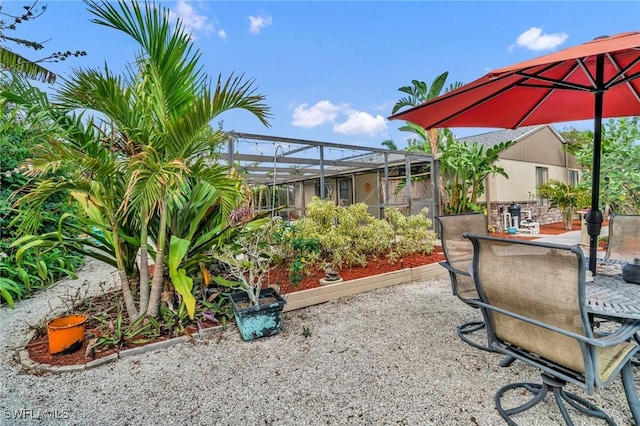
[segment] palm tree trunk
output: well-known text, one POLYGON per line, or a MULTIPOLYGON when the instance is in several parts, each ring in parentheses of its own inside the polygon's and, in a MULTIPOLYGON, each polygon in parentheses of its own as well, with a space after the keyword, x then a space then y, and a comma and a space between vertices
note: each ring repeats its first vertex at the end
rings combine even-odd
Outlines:
POLYGON ((120 245, 120 240, 118 230, 118 225, 114 224, 112 227, 112 231, 114 242, 114 248, 121 288, 128 316, 130 323, 133 323, 137 317, 137 311, 131 290, 122 255, 120 245))
POLYGON ((140 316, 144 315, 147 311, 149 303, 149 276, 148 253, 147 247, 148 231, 147 212, 145 208, 141 213, 141 237, 140 254, 141 258, 140 263, 140 271, 139 275, 140 279, 139 287, 140 295, 140 305, 138 315, 140 316))
POLYGON ((147 312, 148 316, 155 317, 158 315, 160 304, 160 297, 162 292, 163 278, 163 264, 164 250, 166 239, 166 234, 168 210, 166 200, 167 199, 161 201, 160 223, 158 230, 158 238, 156 250, 155 265, 147 312))
POLYGON ((436 156, 438 152, 438 143, 439 129, 438 129, 433 128, 428 130, 429 143, 430 145, 432 155, 436 156))

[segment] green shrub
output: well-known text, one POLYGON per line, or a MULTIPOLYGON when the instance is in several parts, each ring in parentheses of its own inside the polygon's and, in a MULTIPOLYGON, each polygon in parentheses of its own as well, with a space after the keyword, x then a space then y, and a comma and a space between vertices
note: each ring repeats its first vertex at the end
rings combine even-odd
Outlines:
MULTIPOLYGON (((390 261, 396 261, 399 257, 415 253, 431 253, 435 240, 435 233, 429 230, 431 223, 427 216, 428 210, 423 210, 420 214, 407 217, 403 215, 396 209, 385 209, 386 220, 377 219, 367 213, 368 207, 363 203, 357 203, 348 207, 336 206, 331 200, 322 200, 315 197, 307 208, 305 217, 297 221, 286 230, 290 233, 286 245, 299 238, 301 247, 310 252, 309 247, 301 242, 308 241, 318 241, 320 249, 320 259, 336 268, 367 265, 367 258, 374 256, 389 255, 390 261)), ((294 253, 289 249, 282 249, 282 239, 276 240, 276 244, 283 258, 294 259, 294 253)))
POLYGON ((435 240, 435 233, 430 230, 432 223, 428 216, 428 209, 424 208, 421 212, 415 215, 406 216, 398 210, 394 208, 385 208, 385 216, 392 228, 395 236, 392 250, 396 256, 403 256, 415 253, 429 254, 433 251, 435 240))
MULTIPOLYGON (((16 249, 10 246, 20 236, 16 219, 18 212, 13 206, 12 200, 20 197, 22 188, 29 182, 25 174, 26 168, 21 163, 30 156, 30 151, 38 139, 33 133, 14 122, 10 123, 6 122, 0 129, 0 189, 0 228, 2 232, 0 240, 0 302, 4 301, 13 307, 14 301, 52 284, 65 275, 73 275, 73 271, 84 262, 82 257, 64 252, 58 249, 45 250, 33 249, 26 251, 19 267, 16 263, 16 249)), ((72 212, 74 208, 65 195, 58 195, 50 198, 44 205, 37 232, 45 233, 56 230, 59 217, 66 212, 72 212)))
POLYGON ((305 228, 297 224, 289 225, 280 219, 275 225, 272 235, 273 259, 278 263, 287 263, 290 271, 290 280, 293 285, 297 287, 305 276, 313 271, 313 268, 317 266, 321 253, 321 248, 319 239, 314 235, 310 236, 304 232, 305 228))

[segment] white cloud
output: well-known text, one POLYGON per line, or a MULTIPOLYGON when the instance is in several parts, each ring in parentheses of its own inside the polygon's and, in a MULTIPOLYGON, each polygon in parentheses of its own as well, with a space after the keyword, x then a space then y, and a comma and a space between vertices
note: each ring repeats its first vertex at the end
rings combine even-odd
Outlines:
MULTIPOLYGON (((194 7, 190 4, 188 0, 178 0, 175 7, 170 10, 170 19, 175 20, 180 19, 186 31, 190 34, 192 39, 196 39, 199 34, 210 34, 215 32, 216 30, 214 25, 206 15, 198 13, 194 7)), ((222 39, 226 39, 226 35, 225 31, 220 29, 215 33, 222 39)))
MULTIPOLYGON (((518 47, 522 47, 530 50, 537 51, 550 50, 555 48, 563 43, 567 40, 568 36, 566 33, 543 34, 543 28, 533 27, 520 34, 517 38, 515 45, 518 47)), ((513 46, 509 49, 513 51, 513 46)))
POLYGON ((378 136, 387 130, 387 126, 385 118, 380 115, 373 116, 369 113, 355 110, 347 104, 334 104, 327 100, 322 100, 313 105, 305 104, 298 105, 294 108, 292 125, 305 128, 313 128, 324 124, 333 123, 333 132, 349 135, 359 135, 378 136), (339 117, 347 117, 341 122, 336 122, 339 117))
POLYGON ((359 111, 351 111, 348 115, 347 120, 342 123, 338 123, 333 126, 333 131, 349 135, 362 135, 375 136, 380 134, 387 129, 386 121, 384 117, 380 115, 376 115, 375 117, 368 113, 359 111))
POLYGON ((249 32, 256 34, 260 34, 262 29, 272 24, 272 16, 265 16, 259 15, 257 16, 247 16, 250 22, 249 27, 249 32))
POLYGON ((304 104, 299 105, 294 109, 292 125, 307 128, 312 128, 327 123, 335 121, 339 112, 347 108, 347 105, 335 105, 327 100, 322 100, 311 106, 304 104))

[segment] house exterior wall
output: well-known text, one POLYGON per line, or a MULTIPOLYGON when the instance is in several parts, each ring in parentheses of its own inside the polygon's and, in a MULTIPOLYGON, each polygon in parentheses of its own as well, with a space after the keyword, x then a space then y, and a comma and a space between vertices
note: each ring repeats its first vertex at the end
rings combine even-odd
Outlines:
POLYGON ((565 167, 567 166, 568 156, 564 151, 562 141, 550 127, 544 126, 531 133, 500 154, 500 159, 521 161, 565 167))
POLYGON ((538 205, 536 194, 536 167, 543 167, 548 169, 548 180, 554 179, 566 183, 569 179, 569 170, 577 170, 580 177, 581 171, 576 165, 575 158, 564 151, 563 143, 556 133, 550 128, 545 126, 526 136, 500 155, 500 159, 496 164, 504 168, 509 178, 501 176, 489 176, 485 183, 485 193, 478 201, 486 204, 488 195, 491 201, 490 216, 490 223, 498 229, 502 230, 502 214, 512 202, 520 203, 522 210, 529 210, 533 218, 542 224, 558 222, 562 220, 561 212, 557 209, 538 205))
POLYGON ((549 180, 555 179, 566 183, 568 180, 568 169, 564 167, 551 165, 542 163, 533 163, 520 161, 506 160, 499 160, 497 164, 503 167, 509 177, 508 179, 499 175, 495 176, 495 188, 491 193, 492 201, 503 202, 518 200, 522 201, 531 198, 536 199, 536 167, 543 167, 548 169, 548 176, 549 180))
POLYGON ((377 173, 375 172, 355 176, 355 187, 353 188, 355 203, 364 203, 368 205, 368 213, 377 218, 379 214, 379 204, 378 193, 382 194, 382 190, 379 188, 380 182, 379 184, 377 173))

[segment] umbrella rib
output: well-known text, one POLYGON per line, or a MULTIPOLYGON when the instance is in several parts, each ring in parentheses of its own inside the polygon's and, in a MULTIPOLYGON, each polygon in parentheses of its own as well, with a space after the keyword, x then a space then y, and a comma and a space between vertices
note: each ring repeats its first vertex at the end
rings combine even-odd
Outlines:
POLYGON ((633 74, 622 79, 621 79, 613 84, 612 86, 624 83, 628 83, 631 81, 636 79, 640 77, 640 72, 633 74))
POLYGON ((521 87, 541 88, 554 89, 570 90, 583 91, 593 91, 586 87, 573 87, 566 85, 562 85, 555 83, 551 85, 538 84, 532 83, 525 83, 518 85, 521 87))
MULTIPOLYGON (((521 86, 528 76, 524 75, 520 72, 513 72, 515 73, 503 74, 496 77, 492 77, 486 82, 477 86, 464 90, 450 92, 451 96, 444 95, 443 97, 437 98, 413 109, 417 109, 427 104, 434 104, 439 101, 463 94, 470 90, 477 90, 477 88, 494 83, 497 81, 514 75, 524 77, 521 79, 512 83, 484 98, 478 100, 463 110, 450 115, 436 122, 431 128, 438 128, 440 124, 453 118, 457 117, 468 110, 473 108, 506 92, 517 86, 521 86)), ((540 72, 545 72, 557 65, 558 64, 552 64, 544 67, 540 72)), ((525 116, 526 117, 530 115, 533 110, 529 110, 525 116)), ((544 96, 547 97, 550 93, 544 96)), ((518 122, 521 123, 522 119, 518 122)), ((392 119, 395 116, 391 116, 392 119)))
POLYGON ((619 65, 609 52, 606 55, 610 62, 618 72, 615 76, 608 81, 604 86, 608 89, 610 87, 618 84, 627 82, 636 78, 640 75, 639 73, 633 74, 629 79, 624 75, 632 68, 640 62, 640 56, 633 61, 623 69, 619 65))
POLYGON ((591 84, 591 88, 593 89, 597 89, 598 87, 593 75, 590 72, 584 63, 584 58, 578 58, 576 60, 578 64, 583 71, 584 75, 587 77, 591 84))
MULTIPOLYGON (((516 128, 522 125, 539 107, 556 89, 565 90, 569 89, 578 90, 585 90, 585 87, 580 87, 579 85, 569 84, 565 84, 560 80, 555 80, 533 75, 530 78, 546 81, 553 83, 553 86, 535 85, 535 83, 531 83, 519 84, 519 86, 536 87, 549 90, 538 100, 532 105, 535 105, 523 114, 516 124, 516 128)), ((575 71, 576 67, 574 64, 561 78, 565 79, 575 71)), ((551 68, 552 67, 547 67, 543 72, 551 68)))
POLYGON ((529 109, 518 121, 515 127, 520 127, 524 121, 528 119, 538 108, 553 92, 553 88, 546 93, 535 103, 533 108, 529 109))
POLYGON ((449 115, 438 121, 432 126, 429 128, 439 128, 440 124, 453 118, 457 117, 462 114, 468 110, 473 108, 504 93, 509 90, 518 85, 516 83, 512 83, 496 92, 494 92, 489 96, 482 98, 468 106, 462 110, 450 115, 449 115))
MULTIPOLYGON (((394 119, 401 115, 420 109, 425 106, 439 103, 455 97, 460 96, 472 90, 476 90, 480 88, 513 75, 519 75, 515 72, 513 73, 503 74, 494 76, 490 73, 486 75, 490 78, 487 81, 472 87, 462 87, 438 97, 404 111, 398 112, 390 116, 389 119, 394 119)), ((503 92, 519 85, 522 80, 511 84, 492 96, 482 99, 470 106, 473 107, 493 98, 493 97, 503 93, 503 92)), ((462 111, 445 118, 437 122, 432 128, 436 128, 442 122, 458 116, 465 111, 462 111)), ((552 64, 545 67, 541 72, 547 71, 558 64, 552 64)))
MULTIPOLYGON (((547 86, 541 85, 535 86, 532 84, 527 84, 531 87, 546 87, 562 89, 570 89, 584 91, 592 91, 595 89, 593 87, 566 82, 558 79, 554 79, 546 77, 518 72, 518 75, 532 79, 539 80, 555 84, 552 86, 547 86)), ((525 86, 525 84, 517 84, 520 86, 525 86)), ((566 74, 565 76, 562 78, 566 78, 566 74)), ((567 75, 571 73, 569 72, 567 75)))
POLYGON ((605 84, 605 90, 615 86, 619 84, 626 84, 631 93, 635 96, 636 100, 640 101, 640 95, 633 85, 629 83, 636 78, 640 77, 640 72, 633 74, 630 76, 625 75, 627 71, 636 65, 640 60, 640 56, 630 63, 626 68, 622 69, 612 56, 608 52, 606 55, 609 60, 614 67, 619 73, 616 75, 605 84))

